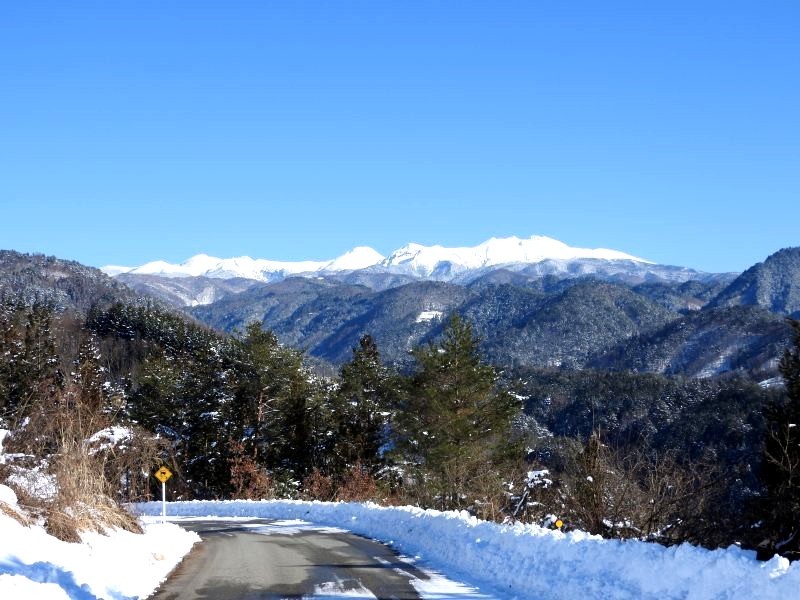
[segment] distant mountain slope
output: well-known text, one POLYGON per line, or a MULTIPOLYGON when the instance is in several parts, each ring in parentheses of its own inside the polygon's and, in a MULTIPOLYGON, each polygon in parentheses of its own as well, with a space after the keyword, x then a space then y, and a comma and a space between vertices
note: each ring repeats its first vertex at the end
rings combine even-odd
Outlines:
POLYGON ((530 277, 537 278, 549 275, 553 275, 563 278, 571 278, 591 276, 602 279, 632 284, 636 284, 649 281, 684 282, 691 280, 705 280, 716 277, 716 274, 703 273, 690 268, 658 264, 627 259, 605 260, 594 258, 585 258, 573 260, 548 259, 531 265, 513 267, 530 277))
POLYGON ((141 294, 158 298, 171 305, 179 308, 210 304, 228 296, 242 292, 257 284, 255 280, 240 278, 228 279, 212 278, 200 276, 195 277, 170 278, 153 275, 122 273, 115 278, 141 294))
POLYGON ((463 287, 437 282, 417 282, 379 292, 363 287, 323 280, 292 278, 277 283, 262 284, 211 305, 192 309, 192 314, 205 323, 224 330, 242 329, 250 321, 260 321, 265 328, 273 330, 282 342, 295 347, 307 349, 311 355, 335 363, 347 361, 361 334, 370 333, 380 342, 382 355, 389 361, 403 363, 407 354, 430 330, 431 323, 456 308, 467 294, 463 287))
POLYGON ((547 289, 509 285, 474 285, 467 287, 441 282, 417 282, 377 292, 362 287, 296 278, 279 283, 262 285, 209 306, 193 308, 192 314, 209 325, 226 329, 241 328, 250 320, 257 320, 276 333, 285 344, 308 349, 311 355, 336 363, 346 361, 361 335, 369 333, 376 339, 385 358, 394 363, 405 363, 412 348, 437 334, 448 315, 458 312, 471 321, 476 331, 484 339, 483 347, 489 359, 498 364, 555 365, 579 367, 590 357, 632 336, 661 327, 678 315, 621 285, 589 280, 562 282, 551 280, 547 289))
POLYGON ((796 317, 800 316, 800 247, 783 249, 771 255, 764 261, 749 268, 736 279, 711 302, 711 306, 716 307, 751 305, 759 306, 778 314, 796 317))
POLYGON ((635 292, 651 299, 672 311, 683 312, 702 309, 722 291, 736 276, 732 274, 723 274, 702 281, 692 280, 681 283, 671 282, 650 282, 637 285, 633 288, 635 292))
POLYGON ((255 321, 262 322, 265 328, 279 330, 282 323, 294 323, 298 333, 289 335, 287 343, 302 346, 301 340, 305 337, 298 332, 304 331, 313 320, 338 319, 346 318, 351 311, 353 302, 371 292, 366 288, 319 280, 300 278, 290 278, 273 284, 258 284, 239 294, 225 298, 208 306, 198 306, 190 311, 193 315, 215 328, 226 331, 243 330, 248 323, 255 321), (319 314, 324 306, 323 315, 319 314))
POLYGON ((590 366, 607 369, 662 373, 704 377, 735 370, 774 372, 778 358, 791 341, 791 330, 784 318, 759 307, 744 306, 710 309, 689 313, 656 331, 635 337, 589 362, 590 366))
POLYGON ((13 251, 4 250, 0 252, 0 297, 8 298, 28 304, 39 302, 50 304, 58 311, 73 310, 84 313, 93 305, 105 305, 118 301, 133 303, 147 302, 138 294, 120 282, 113 279, 97 269, 75 262, 37 254, 25 254, 13 251))
POLYGON ((488 354, 499 364, 510 365, 564 366, 571 368, 581 368, 591 356, 609 349, 623 340, 652 331, 677 318, 677 314, 636 293, 625 286, 588 279, 570 286, 566 290, 547 295, 536 302, 532 293, 523 302, 520 293, 513 293, 514 301, 505 302, 503 296, 509 297, 509 291, 499 297, 488 290, 461 310, 474 323, 477 330, 484 336, 488 354), (484 317, 489 307, 504 317, 502 321, 487 321, 484 317), (525 305, 531 309, 524 313, 525 305))
POLYGON ((306 350, 309 356, 336 365, 348 360, 360 336, 369 332, 377 341, 384 359, 402 366, 410 362, 409 350, 439 335, 447 316, 457 311, 470 321, 482 339, 485 358, 500 366, 559 366, 571 369, 591 367, 702 376, 737 370, 758 374, 775 374, 777 361, 791 336, 783 315, 795 314, 799 249, 789 249, 773 255, 726 286, 728 275, 711 275, 688 281, 657 278, 609 281, 600 276, 580 276, 586 263, 571 263, 569 275, 541 274, 540 265, 509 265, 477 271, 470 283, 459 277, 452 282, 418 280, 409 275, 364 269, 290 278, 266 284, 245 278, 173 277, 126 273, 113 280, 99 271, 70 261, 9 251, 0 252, 0 297, 11 297, 25 302, 46 301, 60 310, 86 311, 95 304, 156 302, 144 292, 181 307, 204 323, 225 331, 236 331, 254 320, 273 330, 283 343, 306 350), (137 290, 124 286, 126 280, 137 290))

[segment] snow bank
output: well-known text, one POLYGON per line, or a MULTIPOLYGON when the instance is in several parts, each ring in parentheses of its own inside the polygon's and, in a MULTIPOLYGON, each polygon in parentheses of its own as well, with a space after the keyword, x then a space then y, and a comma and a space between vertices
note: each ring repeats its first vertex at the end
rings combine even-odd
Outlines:
MULTIPOLYGON (((734 547, 711 551, 685 545, 668 548, 644 542, 607 540, 581 532, 562 533, 532 525, 501 525, 480 521, 466 513, 442 512, 406 507, 381 507, 369 504, 329 503, 291 501, 174 502, 168 504, 168 514, 174 516, 216 517, 241 516, 283 519, 300 519, 322 525, 339 527, 393 544, 400 552, 417 556, 450 575, 496 590, 506 598, 569 599, 577 598, 638 599, 739 599, 782 600, 797 596, 800 585, 800 565, 790 565, 786 559, 777 556, 767 563, 756 562, 754 553, 734 547)), ((148 503, 135 506, 141 514, 160 515, 161 503, 148 503)))
POLYGON ((87 533, 82 535, 83 542, 78 544, 63 542, 49 535, 39 526, 26 527, 0 512, 0 598, 9 600, 27 598, 47 600, 112 598, 118 600, 147 597, 160 584, 199 538, 196 534, 188 532, 173 524, 146 524, 144 536, 120 530, 112 530, 109 534, 87 533))
POLYGON ((15 492, 9 487, 3 484, 0 484, 0 502, 4 503, 11 506, 15 506, 17 503, 17 497, 15 492))

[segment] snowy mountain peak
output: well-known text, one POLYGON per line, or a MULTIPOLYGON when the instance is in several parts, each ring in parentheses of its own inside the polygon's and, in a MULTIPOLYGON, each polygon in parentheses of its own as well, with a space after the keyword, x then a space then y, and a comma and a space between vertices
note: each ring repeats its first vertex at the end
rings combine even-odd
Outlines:
POLYGON ((369 247, 359 246, 333 260, 292 262, 255 259, 248 256, 223 259, 199 253, 179 265, 157 260, 135 268, 112 266, 102 268, 108 274, 114 276, 124 273, 139 275, 153 275, 170 278, 202 276, 221 279, 243 278, 268 282, 294 275, 305 275, 357 271, 368 268, 391 273, 400 273, 421 277, 447 280, 466 272, 501 266, 537 264, 546 261, 575 261, 583 259, 596 259, 608 261, 632 261, 644 265, 653 263, 615 250, 576 248, 546 236, 532 236, 526 239, 516 237, 492 238, 474 247, 425 246, 415 243, 407 244, 386 257, 369 247))
POLYGON ((326 271, 345 271, 358 270, 373 266, 383 261, 385 257, 372 248, 364 246, 359 246, 330 262, 325 268, 326 271))
POLYGON ((581 259, 626 260, 648 264, 648 261, 617 251, 602 248, 592 249, 571 247, 555 239, 543 236, 533 236, 527 239, 521 239, 516 237, 500 238, 492 238, 474 247, 459 247, 449 248, 436 245, 428 247, 413 243, 405 246, 392 253, 382 264, 386 267, 402 268, 421 276, 429 276, 447 266, 448 272, 478 269, 486 267, 516 264, 533 264, 548 260, 577 260, 581 259))
POLYGON ((115 276, 125 273, 137 275, 152 275, 169 278, 192 277, 202 276, 221 279, 243 278, 264 281, 271 281, 288 276, 310 273, 350 271, 362 269, 380 263, 385 257, 370 247, 357 247, 337 258, 327 261, 302 261, 296 262, 256 259, 246 256, 226 259, 222 259, 204 254, 196 255, 179 264, 174 264, 163 261, 153 261, 139 267, 106 266, 101 269, 108 275, 115 276))

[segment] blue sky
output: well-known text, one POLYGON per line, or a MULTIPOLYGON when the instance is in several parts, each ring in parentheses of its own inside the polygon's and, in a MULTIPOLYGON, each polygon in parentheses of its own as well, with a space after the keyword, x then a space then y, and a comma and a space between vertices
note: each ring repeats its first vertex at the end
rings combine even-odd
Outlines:
POLYGON ((225 257, 244 255, 284 260, 332 258, 357 245, 370 245, 385 254, 408 242, 473 245, 493 236, 545 234, 575 246, 614 248, 663 263, 684 265, 711 271, 740 271, 782 247, 800 245, 800 3, 794 1, 610 2, 497 1, 360 2, 8 2, 0 4, 0 248, 57 255, 93 265, 138 264, 157 259, 180 261, 200 252, 225 257))

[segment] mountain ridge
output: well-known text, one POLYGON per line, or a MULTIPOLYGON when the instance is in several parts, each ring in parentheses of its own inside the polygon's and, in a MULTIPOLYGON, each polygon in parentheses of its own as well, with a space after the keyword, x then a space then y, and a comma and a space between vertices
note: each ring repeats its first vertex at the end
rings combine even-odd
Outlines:
POLYGON ((762 262, 753 265, 728 285, 712 302, 712 307, 730 307, 744 305, 756 305, 778 314, 796 318, 800 316, 800 247, 782 248, 768 257, 762 262))
POLYGON ((572 247, 552 238, 534 235, 526 239, 514 237, 490 239, 476 246, 462 247, 426 246, 414 243, 406 244, 386 257, 368 246, 359 246, 336 258, 325 261, 275 261, 267 259, 254 259, 248 256, 224 259, 202 254, 196 255, 179 264, 158 260, 137 267, 105 266, 100 269, 113 277, 125 273, 133 275, 157 275, 163 277, 177 277, 200 276, 225 279, 237 277, 269 282, 281 277, 304 274, 345 272, 370 269, 434 279, 445 270, 454 273, 512 264, 530 265, 549 260, 574 261, 585 259, 608 261, 627 261, 649 265, 656 263, 618 251, 602 248, 586 248, 572 247))
MULTIPOLYGON (((706 281, 730 275, 730 281, 738 274, 722 274, 706 273, 686 267, 662 265, 615 250, 578 248, 544 236, 532 236, 525 239, 514 237, 490 239, 473 247, 424 246, 416 243, 408 244, 385 257, 369 247, 360 246, 332 260, 285 262, 243 257, 224 259, 199 254, 177 265, 157 260, 135 268, 114 266, 103 267, 104 272, 127 283, 141 293, 152 294, 178 306, 187 307, 208 304, 232 292, 228 283, 235 280, 265 283, 279 282, 292 277, 323 278, 351 284, 364 285, 374 290, 383 290, 416 281, 439 281, 465 285, 489 277, 498 270, 507 271, 506 277, 513 277, 521 281, 529 281, 552 275, 562 278, 592 277, 634 285, 647 282, 669 282, 706 281)), ((245 285, 235 284, 241 290, 245 285)))
POLYGON ((609 268, 601 278, 594 273, 603 259, 590 259, 570 264, 568 272, 547 273, 557 259, 523 267, 475 269, 469 282, 463 275, 444 281, 366 270, 311 277, 288 277, 268 283, 253 280, 125 274, 112 279, 98 270, 55 258, 7 252, 0 254, 0 296, 30 304, 41 300, 60 308, 86 313, 93 306, 118 302, 140 304, 162 301, 210 327, 233 333, 255 321, 274 332, 282 343, 305 350, 309 359, 335 367, 348 360, 361 335, 369 333, 379 344, 385 360, 400 365, 408 364, 411 349, 436 338, 450 314, 459 313, 470 321, 483 342, 482 349, 492 363, 505 366, 652 372, 703 378, 741 370, 761 379, 772 377, 791 333, 784 317, 793 313, 800 284, 800 250, 784 249, 735 279, 716 274, 687 281, 680 267, 666 279, 647 279, 648 272, 629 269, 647 264, 625 260, 611 261, 618 273, 609 268), (759 292, 738 293, 743 284, 746 288, 757 281, 759 292))

